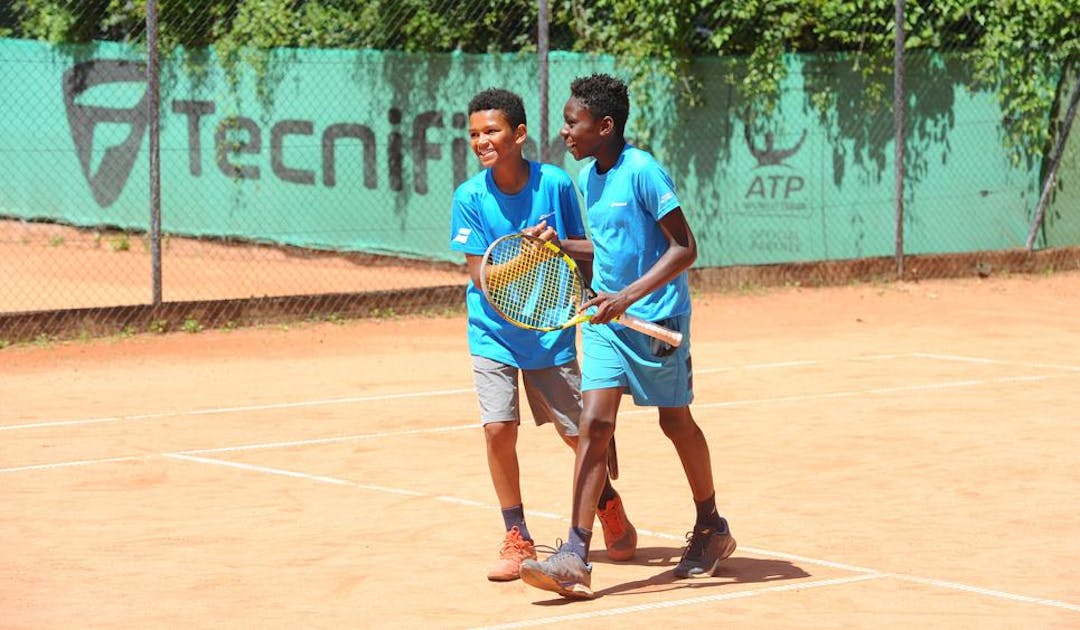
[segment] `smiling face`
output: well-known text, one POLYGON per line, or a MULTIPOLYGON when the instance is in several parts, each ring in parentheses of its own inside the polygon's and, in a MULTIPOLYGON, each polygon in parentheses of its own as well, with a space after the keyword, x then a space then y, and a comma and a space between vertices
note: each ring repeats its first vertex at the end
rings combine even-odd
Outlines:
POLYGON ((479 110, 469 115, 469 136, 472 149, 484 168, 490 168, 506 158, 519 155, 526 137, 525 125, 518 125, 516 129, 512 127, 505 113, 500 110, 479 110))
POLYGON ((577 161, 587 157, 595 157, 603 146, 605 140, 611 133, 612 122, 609 116, 597 120, 581 100, 575 97, 570 97, 564 107, 564 125, 560 130, 560 134, 567 146, 568 150, 577 161))

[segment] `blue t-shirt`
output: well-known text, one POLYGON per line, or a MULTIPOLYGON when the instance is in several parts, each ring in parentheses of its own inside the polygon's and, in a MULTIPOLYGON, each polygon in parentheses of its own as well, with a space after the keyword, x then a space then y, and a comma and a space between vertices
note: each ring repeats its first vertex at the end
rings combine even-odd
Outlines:
MULTIPOLYGON (((597 174, 595 161, 580 172, 579 183, 584 195, 590 235, 595 249, 592 288, 601 292, 616 293, 645 274, 668 249, 669 241, 658 223, 661 218, 680 206, 671 178, 651 154, 627 144, 613 167, 603 174, 597 174)), ((685 271, 669 282, 631 305, 626 313, 646 320, 655 321, 690 312, 691 306, 688 275, 685 271)))
MULTIPOLYGON (((530 175, 528 184, 517 194, 507 195, 498 189, 488 168, 459 185, 453 196, 450 228, 451 250, 482 256, 493 241, 500 237, 539 223, 542 218, 557 231, 559 238, 582 237, 585 233, 579 201, 570 176, 557 166, 529 161, 530 175)), ((510 324, 492 308, 480 289, 470 281, 465 292, 468 315, 468 341, 471 354, 480 356, 525 369, 535 369, 562 365, 576 358, 575 333, 573 329, 545 333, 523 329, 510 324)))

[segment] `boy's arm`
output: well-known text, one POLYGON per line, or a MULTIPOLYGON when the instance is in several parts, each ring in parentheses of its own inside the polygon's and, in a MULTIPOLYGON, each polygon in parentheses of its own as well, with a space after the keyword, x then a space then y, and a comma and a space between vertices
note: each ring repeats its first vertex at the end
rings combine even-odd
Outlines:
POLYGON ((572 237, 557 243, 569 256, 577 261, 591 262, 593 260, 594 250, 592 241, 583 236, 572 237))
POLYGON ((585 284, 591 287, 593 272, 593 266, 594 250, 592 241, 583 236, 578 237, 571 237, 561 242, 560 245, 565 252, 578 263, 578 266, 583 276, 585 284))
POLYGON ((647 272, 615 294, 602 294, 584 306, 597 306, 597 311, 592 317, 591 322, 598 324, 607 323, 620 316, 635 302, 669 282, 691 266, 697 257, 697 247, 695 238, 680 207, 669 212, 659 220, 659 225, 668 239, 669 245, 668 249, 647 272))

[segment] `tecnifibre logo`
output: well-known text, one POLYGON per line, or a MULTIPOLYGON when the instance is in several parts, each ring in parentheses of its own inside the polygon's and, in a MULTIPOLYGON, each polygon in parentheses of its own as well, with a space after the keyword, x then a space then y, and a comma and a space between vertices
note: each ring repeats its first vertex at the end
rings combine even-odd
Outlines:
POLYGON ((98 204, 107 208, 116 201, 126 184, 138 155, 147 124, 145 64, 124 60, 96 59, 78 63, 65 72, 63 79, 63 97, 70 129, 83 172, 98 204), (143 94, 136 104, 128 108, 106 107, 76 102, 81 95, 92 88, 105 84, 122 82, 141 84, 143 94), (106 149, 95 173, 93 167, 95 129, 103 123, 125 125, 128 131, 123 141, 106 149))

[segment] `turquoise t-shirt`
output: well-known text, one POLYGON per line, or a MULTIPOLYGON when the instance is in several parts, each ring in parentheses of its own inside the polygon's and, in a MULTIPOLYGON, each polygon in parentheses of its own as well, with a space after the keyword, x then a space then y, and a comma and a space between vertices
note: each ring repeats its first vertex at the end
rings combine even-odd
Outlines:
MULTIPOLYGON (((559 167, 530 161, 530 180, 523 190, 513 195, 503 194, 495 184, 488 168, 461 184, 454 193, 451 214, 451 250, 474 255, 483 255, 490 244, 498 238, 536 224, 543 218, 556 230, 560 239, 585 236, 579 201, 570 176, 559 167)), ((519 328, 506 321, 492 308, 480 289, 470 281, 465 291, 468 316, 468 341, 471 354, 480 356, 525 369, 536 369, 565 364, 576 358, 575 333, 573 329, 544 333, 519 328)))
MULTIPOLYGON (((580 172, 579 183, 584 194, 590 236, 595 249, 592 288, 600 292, 616 293, 645 274, 669 247, 668 239, 658 223, 661 217, 681 206, 671 178, 651 154, 627 144, 613 167, 603 174, 597 174, 595 161, 580 172)), ((631 305, 627 313, 645 320, 656 321, 690 312, 691 304, 687 273, 683 272, 670 282, 631 305)))

